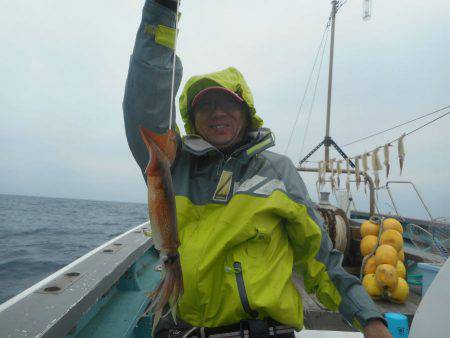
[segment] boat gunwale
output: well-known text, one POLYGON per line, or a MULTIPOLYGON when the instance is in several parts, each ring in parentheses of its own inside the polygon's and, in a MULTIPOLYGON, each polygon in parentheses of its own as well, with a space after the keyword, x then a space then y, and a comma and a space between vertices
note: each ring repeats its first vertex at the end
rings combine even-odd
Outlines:
POLYGON ((67 334, 85 313, 109 290, 117 283, 122 276, 153 244, 153 240, 144 234, 145 229, 150 225, 148 221, 125 232, 96 248, 27 289, 0 305, 0 323, 2 334, 14 334, 11 336, 31 336, 35 337, 61 335, 67 334), (79 270, 82 276, 60 292, 53 294, 45 294, 41 290, 60 278, 64 278, 65 273, 79 270), (121 241, 120 249, 113 252, 107 248, 121 241), (35 306, 39 306, 45 311, 33 311, 35 306))

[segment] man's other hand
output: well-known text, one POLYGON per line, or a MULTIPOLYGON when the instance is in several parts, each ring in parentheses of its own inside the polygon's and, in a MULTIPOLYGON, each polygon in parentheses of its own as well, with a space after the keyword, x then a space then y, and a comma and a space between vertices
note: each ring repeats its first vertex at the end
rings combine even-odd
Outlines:
POLYGON ((373 320, 369 320, 368 324, 364 327, 364 337, 367 338, 393 338, 393 337, 388 330, 382 321, 378 319, 371 319, 373 320))

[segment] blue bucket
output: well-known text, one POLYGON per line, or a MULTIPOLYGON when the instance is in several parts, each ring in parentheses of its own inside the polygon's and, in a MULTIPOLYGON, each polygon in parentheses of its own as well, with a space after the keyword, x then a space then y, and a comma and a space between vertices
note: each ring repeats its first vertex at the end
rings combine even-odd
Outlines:
POLYGON ((409 334, 409 328, 408 319, 405 315, 398 313, 385 313, 384 316, 388 324, 388 329, 393 336, 395 338, 407 338, 409 334))

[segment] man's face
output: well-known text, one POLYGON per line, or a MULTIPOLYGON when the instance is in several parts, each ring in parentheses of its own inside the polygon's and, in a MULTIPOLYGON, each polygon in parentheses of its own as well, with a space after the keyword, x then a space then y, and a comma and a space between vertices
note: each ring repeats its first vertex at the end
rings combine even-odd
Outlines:
POLYGON ((219 149, 224 149, 232 146, 240 142, 243 138, 247 126, 246 113, 240 103, 230 95, 224 92, 218 91, 212 91, 204 95, 196 105, 194 109, 195 129, 204 139, 219 149))

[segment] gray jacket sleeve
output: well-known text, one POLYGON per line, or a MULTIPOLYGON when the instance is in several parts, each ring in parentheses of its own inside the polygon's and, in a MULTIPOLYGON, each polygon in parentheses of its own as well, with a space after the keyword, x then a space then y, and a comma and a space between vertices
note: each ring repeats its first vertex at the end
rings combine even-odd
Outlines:
POLYGON ((374 303, 361 284, 360 280, 356 277, 350 274, 342 267, 343 255, 341 252, 334 249, 330 238, 325 228, 323 220, 309 196, 305 184, 290 160, 287 160, 282 174, 290 197, 299 203, 307 207, 307 211, 311 219, 320 227, 322 235, 321 238, 320 248, 316 255, 315 259, 324 264, 330 279, 338 291, 341 297, 341 301, 339 307, 340 312, 349 324, 359 329, 367 324, 368 320, 376 318, 386 322, 374 303))
MULTIPOLYGON (((172 49, 156 42, 159 28, 163 27, 175 28, 175 13, 167 8, 158 4, 151 0, 147 0, 143 10, 142 20, 137 33, 134 49, 130 61, 123 103, 123 110, 126 134, 129 146, 134 157, 143 172, 148 161, 148 152, 140 137, 139 130, 140 125, 158 133, 165 133, 169 125, 170 104, 173 104, 173 128, 175 128, 175 105, 174 100, 170 101, 172 78, 173 57, 174 53, 172 49)), ((174 95, 180 86, 182 74, 182 67, 181 62, 177 56, 176 63, 174 95)))

